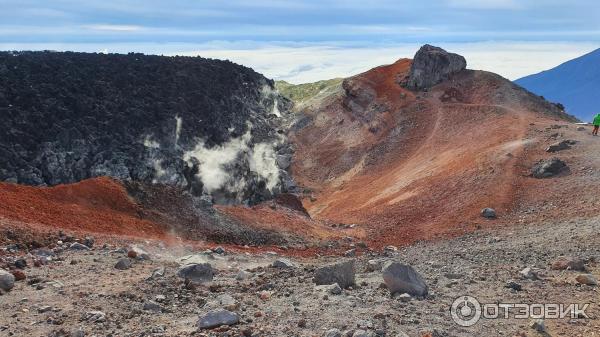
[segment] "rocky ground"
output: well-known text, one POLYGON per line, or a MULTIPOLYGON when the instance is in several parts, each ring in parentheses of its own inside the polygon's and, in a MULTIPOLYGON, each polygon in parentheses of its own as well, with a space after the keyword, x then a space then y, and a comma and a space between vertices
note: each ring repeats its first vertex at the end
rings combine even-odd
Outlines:
MULTIPOLYGON (((597 336, 600 330, 597 286, 581 284, 578 280, 590 283, 600 276, 600 217, 563 222, 551 222, 492 230, 485 229, 454 239, 435 242, 422 242, 397 250, 372 251, 347 237, 347 247, 356 246, 357 257, 352 250, 343 256, 320 256, 309 258, 286 258, 272 252, 261 253, 215 249, 211 251, 194 251, 185 246, 166 246, 156 242, 132 242, 129 246, 97 243, 88 249, 66 237, 54 247, 28 251, 18 249, 14 245, 2 247, 2 265, 24 279, 15 282, 14 287, 0 298, 0 336, 426 336, 597 336), (453 322, 450 313, 451 302, 463 295, 471 295, 483 303, 589 303, 588 318, 570 319, 547 319, 537 331, 527 319, 483 319, 471 327, 462 327, 453 322), (424 296, 391 295, 382 275, 381 267, 388 260, 412 266, 427 284, 428 294, 424 296), (315 285, 315 275, 322 279, 336 274, 319 267, 344 261, 355 261, 355 284, 344 289, 333 286, 315 285), (572 258, 571 268, 583 267, 586 271, 558 270, 561 256, 572 258), (184 279, 177 275, 181 267, 193 263, 200 265, 184 279), (199 320, 210 326, 216 317, 226 324, 213 328, 199 328, 199 320), (521 273, 524 268, 532 268, 528 276, 521 273), (211 275, 205 262, 215 271, 211 282, 211 275), (216 311, 216 316, 204 317, 216 311)), ((348 269, 337 281, 342 284, 351 279, 348 269)))

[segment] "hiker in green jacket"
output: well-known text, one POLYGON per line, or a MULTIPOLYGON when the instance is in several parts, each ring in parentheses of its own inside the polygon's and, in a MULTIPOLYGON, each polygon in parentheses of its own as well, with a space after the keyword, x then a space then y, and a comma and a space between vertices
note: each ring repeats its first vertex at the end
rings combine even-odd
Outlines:
POLYGON ((600 126, 600 113, 599 113, 594 117, 592 125, 594 126, 593 130, 592 135, 596 136, 598 135, 598 131, 600 126))

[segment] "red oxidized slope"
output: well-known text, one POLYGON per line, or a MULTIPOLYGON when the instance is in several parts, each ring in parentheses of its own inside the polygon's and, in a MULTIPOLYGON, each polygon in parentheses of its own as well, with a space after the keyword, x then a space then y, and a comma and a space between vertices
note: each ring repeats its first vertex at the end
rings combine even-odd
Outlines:
POLYGON ((311 198, 305 198, 304 205, 315 219, 347 223, 359 223, 375 246, 399 244, 472 230, 480 220, 479 213, 483 207, 494 207, 505 214, 515 203, 517 189, 523 181, 522 170, 523 152, 530 123, 556 119, 544 113, 551 110, 544 101, 523 91, 497 75, 483 72, 465 71, 424 93, 411 93, 398 84, 408 72, 410 60, 400 60, 394 64, 377 68, 347 80, 341 93, 324 101, 320 106, 303 111, 313 122, 293 135, 297 148, 292 168, 295 178, 313 191, 311 198))
POLYGON ((26 186, 4 183, 0 183, 0 218, 15 220, 35 226, 40 226, 40 230, 61 229, 84 233, 88 232, 132 236, 158 237, 165 231, 161 226, 139 218, 137 205, 129 198, 123 186, 114 180, 107 178, 96 178, 73 184, 44 188, 26 186))

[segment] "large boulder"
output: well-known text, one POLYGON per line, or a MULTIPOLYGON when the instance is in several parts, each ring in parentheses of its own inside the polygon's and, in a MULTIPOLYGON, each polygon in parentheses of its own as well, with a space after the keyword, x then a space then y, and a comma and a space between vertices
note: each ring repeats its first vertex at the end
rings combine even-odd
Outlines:
POLYGON ((317 285, 329 285, 337 283, 341 288, 347 288, 355 284, 355 265, 354 260, 348 260, 348 261, 327 265, 316 269, 315 274, 313 280, 317 285))
POLYGON ((186 265, 179 269, 177 275, 181 278, 194 283, 203 283, 212 281, 214 276, 214 272, 212 266, 208 263, 201 263, 199 264, 190 264, 186 265))
POLYGON ((419 273, 416 272, 411 266, 402 264, 397 262, 388 262, 383 269, 383 278, 386 285, 392 294, 399 293, 406 293, 415 296, 426 296, 428 293, 428 289, 427 285, 419 273))
POLYGON ((543 160, 534 165, 532 169, 531 175, 535 178, 541 179, 550 177, 555 176, 559 174, 568 170, 569 169, 566 163, 561 160, 557 158, 552 158, 548 160, 543 160))
POLYGON ((0 269, 0 290, 7 292, 11 290, 14 286, 15 279, 14 275, 7 271, 2 269, 0 269))
POLYGON ((441 48, 428 45, 423 45, 416 54, 413 60, 410 71, 408 80, 406 85, 409 89, 420 90, 429 88, 447 79, 452 75, 465 69, 467 64, 465 58, 457 54, 449 53, 441 48))

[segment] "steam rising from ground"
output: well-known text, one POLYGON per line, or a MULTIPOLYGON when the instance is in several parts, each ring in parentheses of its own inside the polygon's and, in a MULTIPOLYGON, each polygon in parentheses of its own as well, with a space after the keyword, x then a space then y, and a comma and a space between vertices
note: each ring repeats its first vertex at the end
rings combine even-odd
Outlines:
POLYGON ((272 191, 279 184, 279 170, 276 159, 276 143, 261 143, 251 144, 251 126, 249 126, 248 131, 238 138, 233 138, 222 144, 207 149, 205 142, 201 140, 194 149, 184 154, 184 160, 193 166, 194 158, 199 164, 199 170, 197 174, 204 186, 204 192, 209 193, 223 189, 236 194, 243 192, 249 182, 246 176, 235 176, 240 174, 237 166, 241 163, 247 162, 249 170, 264 181, 268 190, 272 191))
POLYGON ((254 146, 250 163, 250 170, 257 173, 262 178, 266 181, 266 186, 268 190, 272 191, 279 181, 279 170, 276 159, 276 153, 273 145, 266 143, 259 143, 254 146))
POLYGON ((176 126, 175 141, 175 145, 178 145, 178 143, 180 136, 182 124, 182 119, 179 115, 175 117, 176 121, 176 126))

